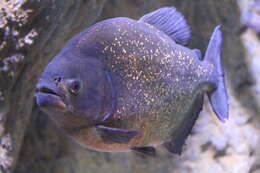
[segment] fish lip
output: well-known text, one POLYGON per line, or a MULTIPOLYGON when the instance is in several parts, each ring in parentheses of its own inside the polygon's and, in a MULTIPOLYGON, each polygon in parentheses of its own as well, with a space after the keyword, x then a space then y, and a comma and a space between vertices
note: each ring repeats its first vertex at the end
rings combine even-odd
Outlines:
POLYGON ((46 94, 53 95, 61 97, 61 95, 53 90, 53 89, 43 86, 39 86, 41 87, 37 87, 36 90, 36 95, 38 93, 42 93, 46 94))
POLYGON ((62 99, 61 96, 54 92, 55 93, 49 92, 45 92, 37 91, 34 96, 35 96, 36 102, 39 107, 45 109, 53 110, 57 111, 64 112, 67 110, 67 106, 66 105, 62 99))

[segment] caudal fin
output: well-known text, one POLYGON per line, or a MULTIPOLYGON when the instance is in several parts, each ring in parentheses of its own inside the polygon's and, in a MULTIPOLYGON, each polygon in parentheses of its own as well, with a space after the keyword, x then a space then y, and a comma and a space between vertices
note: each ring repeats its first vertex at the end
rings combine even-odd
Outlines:
POLYGON ((221 58, 222 38, 222 33, 219 25, 214 30, 209 43, 205 56, 205 60, 210 62, 213 63, 215 69, 218 75, 217 74, 216 84, 216 88, 213 92, 209 93, 208 94, 210 101, 212 107, 217 116, 220 121, 224 122, 225 119, 228 119, 228 99, 224 78, 224 73, 221 62, 221 58))

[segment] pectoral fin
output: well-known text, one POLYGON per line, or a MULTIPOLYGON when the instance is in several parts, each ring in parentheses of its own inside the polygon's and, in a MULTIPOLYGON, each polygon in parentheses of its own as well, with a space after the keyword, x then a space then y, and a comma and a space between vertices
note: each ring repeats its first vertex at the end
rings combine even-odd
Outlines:
POLYGON ((113 128, 101 125, 99 125, 96 127, 99 134, 102 139, 107 143, 127 143, 134 137, 140 133, 136 130, 128 130, 116 128, 113 128))

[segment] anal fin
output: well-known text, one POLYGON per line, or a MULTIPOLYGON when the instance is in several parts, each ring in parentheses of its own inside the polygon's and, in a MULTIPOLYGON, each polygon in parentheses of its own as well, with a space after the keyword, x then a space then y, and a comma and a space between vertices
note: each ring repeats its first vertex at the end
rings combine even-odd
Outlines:
POLYGON ((195 123, 198 117, 198 116, 202 109, 203 105, 203 94, 199 94, 201 95, 198 95, 196 99, 195 99, 191 109, 188 113, 189 114, 183 122, 178 130, 172 134, 172 139, 169 141, 164 143, 165 148, 170 152, 176 154, 180 155, 182 151, 182 148, 185 143, 185 141, 190 134, 195 123))

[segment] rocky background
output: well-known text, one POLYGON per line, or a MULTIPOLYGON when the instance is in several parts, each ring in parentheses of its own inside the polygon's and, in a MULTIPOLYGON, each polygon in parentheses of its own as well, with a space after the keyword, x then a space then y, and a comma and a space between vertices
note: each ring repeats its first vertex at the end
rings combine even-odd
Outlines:
POLYGON ((205 173, 211 172, 222 173, 260 173, 260 102, 260 37, 258 33, 260 29, 260 0, 135 0, 23 0, 0 0, 0 173, 97 173, 101 172, 114 173, 205 173), (63 46, 66 41, 81 30, 97 21, 110 17, 123 16, 137 18, 150 11, 166 5, 173 5, 183 12, 192 28, 193 34, 192 42, 189 47, 198 48, 205 52, 211 32, 216 24, 222 24, 224 35, 223 62, 225 67, 227 83, 230 99, 230 119, 224 124, 218 121, 213 114, 211 108, 206 104, 193 130, 192 135, 188 138, 183 154, 179 156, 174 156, 166 152, 164 148, 159 148, 157 158, 141 158, 132 153, 101 153, 87 150, 70 140, 52 123, 47 116, 36 107, 33 97, 35 84, 38 76, 48 62, 63 46))

